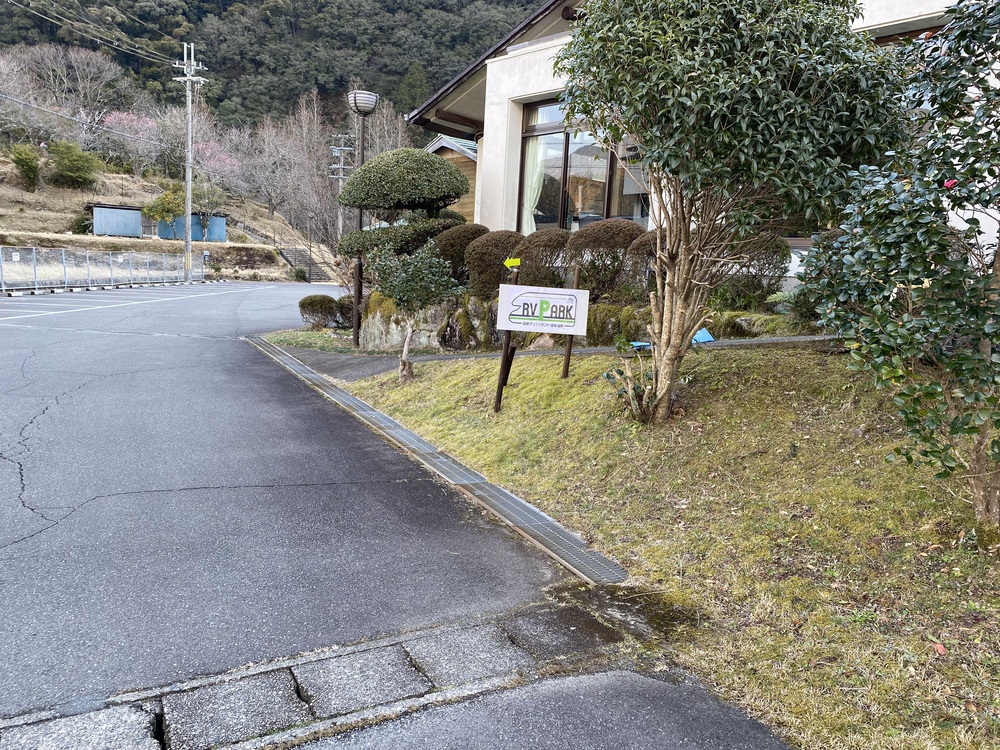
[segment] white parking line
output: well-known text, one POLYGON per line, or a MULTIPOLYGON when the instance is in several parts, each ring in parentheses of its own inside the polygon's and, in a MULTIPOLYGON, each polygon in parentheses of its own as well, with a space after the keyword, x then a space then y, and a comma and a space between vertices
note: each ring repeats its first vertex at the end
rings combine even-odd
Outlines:
POLYGON ((0 321, 13 320, 78 312, 82 312, 158 302, 188 299, 201 297, 250 292, 273 288, 269 286, 246 289, 239 289, 220 292, 206 292, 167 298, 144 300, 88 307, 82 307, 65 310, 59 310, 21 315, 0 317, 0 321))
POLYGON ((26 307, 44 308, 46 309, 54 307, 77 307, 78 305, 54 303, 30 302, 5 302, 0 299, 0 309, 16 308, 19 309, 26 307))
POLYGON ((177 296, 163 293, 151 294, 147 292, 130 293, 123 290, 122 292, 91 292, 75 295, 71 298, 63 296, 37 296, 13 298, 0 298, 0 304, 17 305, 24 305, 29 304, 40 305, 67 306, 74 307, 93 302, 102 302, 108 300, 119 300, 126 299, 130 300, 145 299, 171 299, 177 296))

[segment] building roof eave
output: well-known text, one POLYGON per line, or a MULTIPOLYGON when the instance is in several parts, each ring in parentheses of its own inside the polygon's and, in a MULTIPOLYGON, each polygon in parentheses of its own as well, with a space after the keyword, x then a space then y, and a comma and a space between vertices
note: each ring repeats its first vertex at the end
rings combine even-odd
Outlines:
MULTIPOLYGON (((476 138, 477 133, 471 123, 462 122, 457 129, 454 122, 438 117, 438 110, 445 110, 441 104, 468 83, 485 85, 485 74, 480 81, 472 81, 477 73, 484 72, 485 64, 508 48, 546 16, 562 6, 566 7, 579 5, 582 0, 547 0, 544 4, 521 22, 505 37, 491 47, 468 67, 435 93, 428 100, 408 114, 405 119, 413 124, 444 133, 446 128, 451 132, 447 134, 476 138)), ((456 113, 456 117, 471 119, 465 115, 456 113)))

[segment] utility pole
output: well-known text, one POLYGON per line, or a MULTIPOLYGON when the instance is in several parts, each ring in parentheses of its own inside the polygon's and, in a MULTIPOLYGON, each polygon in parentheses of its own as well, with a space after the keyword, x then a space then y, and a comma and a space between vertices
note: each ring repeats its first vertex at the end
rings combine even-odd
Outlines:
POLYGON ((193 142, 193 107, 192 84, 203 85, 207 80, 194 74, 198 71, 204 70, 204 66, 195 62, 194 47, 193 43, 184 43, 184 62, 173 62, 173 67, 183 69, 185 75, 181 77, 174 77, 173 80, 185 83, 186 89, 186 104, 187 124, 185 178, 186 185, 185 198, 185 265, 184 278, 185 282, 191 282, 192 264, 192 229, 191 224, 192 202, 193 142))
MULTIPOLYGON (((331 179, 337 182, 337 189, 338 193, 348 175, 349 168, 345 158, 353 152, 353 148, 346 145, 348 135, 336 135, 332 137, 337 144, 330 147, 331 155, 334 160, 329 166, 331 179)), ((337 236, 338 240, 344 233, 343 223, 344 215, 343 207, 339 207, 337 213, 337 236)))

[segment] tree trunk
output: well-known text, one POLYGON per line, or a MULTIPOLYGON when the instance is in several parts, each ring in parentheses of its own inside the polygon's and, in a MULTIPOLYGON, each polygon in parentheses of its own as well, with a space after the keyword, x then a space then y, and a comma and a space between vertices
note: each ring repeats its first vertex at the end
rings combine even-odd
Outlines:
POLYGON ((656 385, 657 392, 655 405, 650 423, 654 425, 660 425, 669 420, 671 414, 673 397, 677 384, 679 369, 683 355, 672 346, 667 348, 662 355, 656 355, 657 380, 656 385))
POLYGON ((971 464, 971 474, 970 481, 976 518, 977 545, 984 550, 997 550, 1000 546, 1000 468, 996 468, 996 463, 990 460, 983 451, 975 456, 971 464))
POLYGON ((413 319, 407 319, 407 330, 403 345, 403 349, 400 357, 399 376, 399 382, 404 383, 412 380, 412 363, 409 359, 409 349, 413 333, 413 319))
MULTIPOLYGON (((973 456, 970 462, 971 476, 970 480, 976 517, 976 536, 979 549, 986 550, 1000 551, 1000 466, 990 459, 987 451, 993 435, 988 424, 982 426, 973 444, 973 456)), ((980 351, 987 360, 991 359, 994 349, 991 337, 985 334, 980 344, 980 351)), ((1000 251, 994 254, 992 271, 995 277, 1000 277, 1000 251)))

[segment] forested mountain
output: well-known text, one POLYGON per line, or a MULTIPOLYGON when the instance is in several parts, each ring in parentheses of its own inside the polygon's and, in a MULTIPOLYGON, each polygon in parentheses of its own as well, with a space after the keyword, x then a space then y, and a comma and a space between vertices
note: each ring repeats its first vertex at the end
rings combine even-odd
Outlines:
POLYGON ((256 123, 267 115, 281 116, 291 111, 301 95, 315 89, 325 101, 338 106, 350 78, 360 79, 364 86, 394 100, 399 110, 408 111, 487 49, 534 8, 538 0, 258 0, 243 2, 202 0, 12 0, 0 4, 0 46, 59 42, 108 51, 120 65, 134 72, 141 87, 158 99, 175 102, 180 87, 169 80, 178 73, 169 62, 182 57, 181 42, 193 42, 208 82, 202 96, 222 124, 256 123))

